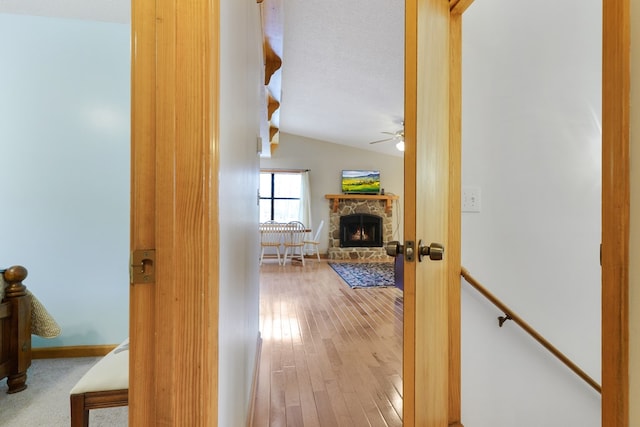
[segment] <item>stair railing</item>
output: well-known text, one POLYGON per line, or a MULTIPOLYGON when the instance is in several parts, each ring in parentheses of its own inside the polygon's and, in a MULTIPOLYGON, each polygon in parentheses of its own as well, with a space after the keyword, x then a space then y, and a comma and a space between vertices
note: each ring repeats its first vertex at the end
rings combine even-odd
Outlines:
POLYGON ((461 276, 474 288, 501 310, 506 315, 498 317, 499 328, 508 320, 512 320, 533 338, 537 341, 575 373, 599 393, 601 393, 601 386, 567 357, 516 314, 478 282, 463 266, 461 269, 461 276))

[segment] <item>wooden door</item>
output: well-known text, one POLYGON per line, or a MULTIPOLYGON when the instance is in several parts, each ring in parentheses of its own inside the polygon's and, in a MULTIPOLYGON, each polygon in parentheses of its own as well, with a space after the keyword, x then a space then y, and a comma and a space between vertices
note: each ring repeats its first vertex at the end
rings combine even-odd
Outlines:
POLYGON ((448 335, 447 255, 442 261, 417 260, 410 263, 406 248, 409 242, 428 244, 436 242, 448 247, 449 151, 449 3, 445 0, 407 0, 406 7, 405 112, 405 215, 404 222, 405 244, 404 300, 405 310, 403 379, 404 383, 404 403, 403 420, 405 426, 435 427, 448 425, 448 335))
POLYGON ((405 312, 403 369, 404 391, 403 421, 405 426, 451 426, 460 424, 460 203, 461 29, 461 15, 473 0, 406 0, 405 94, 405 208, 404 229, 406 241, 414 241, 417 250, 432 243, 442 244, 445 249, 443 260, 435 261, 426 256, 409 263, 405 252, 405 285, 404 294, 405 312))
POLYGON ((130 361, 129 424, 136 426, 212 426, 217 424, 217 291, 218 281, 217 178, 217 101, 219 97, 217 75, 219 14, 217 1, 201 0, 162 2, 140 0, 132 3, 132 84, 131 249, 155 249, 155 278, 144 283, 132 283, 130 291, 130 361))

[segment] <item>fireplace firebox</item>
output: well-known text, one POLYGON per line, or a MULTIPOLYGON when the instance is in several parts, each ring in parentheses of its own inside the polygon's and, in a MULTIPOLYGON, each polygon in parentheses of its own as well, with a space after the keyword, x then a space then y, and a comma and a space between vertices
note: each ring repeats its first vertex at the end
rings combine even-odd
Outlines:
POLYGON ((382 217, 376 215, 364 214, 352 214, 348 215, 344 215, 340 217, 340 247, 383 247, 382 234, 382 217))

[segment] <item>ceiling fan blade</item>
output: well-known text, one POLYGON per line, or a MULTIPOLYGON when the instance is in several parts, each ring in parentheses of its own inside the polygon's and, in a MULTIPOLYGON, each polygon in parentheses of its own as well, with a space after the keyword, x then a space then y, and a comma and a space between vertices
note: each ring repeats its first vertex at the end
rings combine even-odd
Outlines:
POLYGON ((379 143, 393 140, 395 138, 388 138, 380 140, 370 142, 369 144, 375 144, 379 143))

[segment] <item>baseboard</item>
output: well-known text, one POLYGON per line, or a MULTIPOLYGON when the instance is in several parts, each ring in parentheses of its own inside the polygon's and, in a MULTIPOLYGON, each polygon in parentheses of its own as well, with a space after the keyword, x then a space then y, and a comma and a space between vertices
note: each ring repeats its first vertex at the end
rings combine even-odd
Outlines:
POLYGON ((105 355, 115 348, 117 344, 111 345, 101 345, 79 346, 46 347, 40 348, 32 348, 32 359, 68 358, 85 357, 97 357, 105 355))
MULTIPOLYGON (((305 259, 317 259, 317 255, 313 254, 313 255, 306 254, 304 255, 305 259)), ((320 258, 323 259, 329 259, 328 257, 328 253, 320 253, 320 258)))
POLYGON ((262 346, 262 341, 261 334, 262 333, 258 332, 257 345, 256 355, 255 359, 252 386, 251 390, 250 399, 249 411, 247 419, 247 427, 252 427, 254 424, 253 420, 255 409, 255 405, 258 383, 260 363, 261 358, 262 346))

